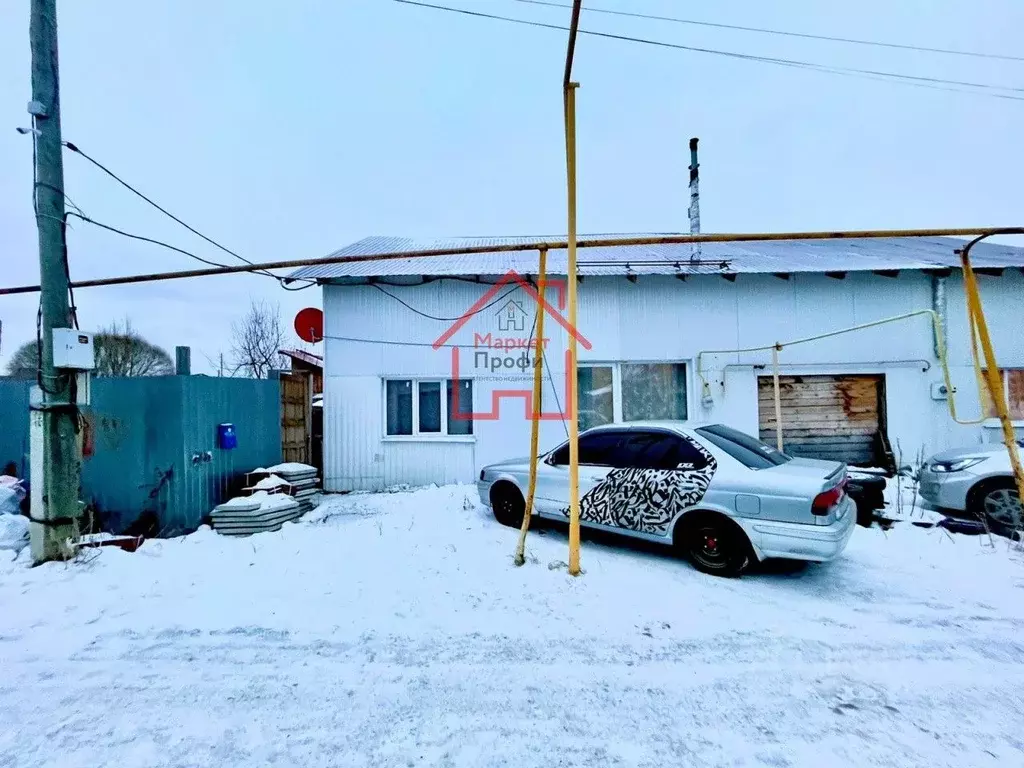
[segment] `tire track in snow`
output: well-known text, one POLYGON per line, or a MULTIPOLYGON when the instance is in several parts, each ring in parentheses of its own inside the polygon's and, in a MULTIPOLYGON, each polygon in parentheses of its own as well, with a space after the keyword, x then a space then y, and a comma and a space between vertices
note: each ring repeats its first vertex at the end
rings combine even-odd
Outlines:
POLYGON ((787 638, 775 643, 757 635, 662 644, 653 648, 580 641, 573 649, 542 648, 516 654, 513 639, 489 636, 450 637, 441 642, 373 635, 349 642, 301 641, 246 628, 217 635, 190 632, 120 635, 98 641, 91 658, 31 664, 18 670, 16 685, 0 690, 0 707, 10 713, 0 754, 17 756, 9 765, 92 765, 109 750, 119 755, 119 764, 197 765, 482 765, 549 766, 553 742, 564 766, 623 765, 823 765, 833 759, 881 765, 986 765, 983 743, 1007 766, 1019 760, 1013 735, 1024 716, 1016 691, 1024 684, 1024 673, 1016 663, 970 663, 930 647, 919 658, 908 652, 871 663, 861 653, 876 648, 840 647, 813 662, 807 659, 825 648, 787 638), (38 697, 70 715, 52 720, 51 708, 9 708, 20 685, 32 685, 38 697), (229 643, 242 637, 275 650, 277 659, 254 662, 229 643), (150 656, 154 642, 174 641, 178 654, 150 656))

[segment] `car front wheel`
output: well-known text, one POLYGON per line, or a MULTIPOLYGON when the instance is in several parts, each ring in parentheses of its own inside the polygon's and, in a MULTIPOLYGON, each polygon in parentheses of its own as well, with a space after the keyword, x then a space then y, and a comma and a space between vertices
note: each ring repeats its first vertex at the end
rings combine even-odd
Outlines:
POLYGON ((1022 526, 1024 512, 1017 487, 1012 478, 1002 478, 986 483, 973 494, 972 510, 980 516, 984 516, 985 521, 994 533, 1007 536, 1022 526))
POLYGON ((519 490, 509 482, 501 482, 492 488, 491 495, 492 508, 496 520, 503 525, 517 528, 521 526, 525 509, 525 500, 519 490))
POLYGON ((743 534, 735 524, 717 515, 704 515, 684 523, 676 544, 698 570, 707 574, 728 577, 737 577, 747 569, 750 561, 750 549, 743 534))

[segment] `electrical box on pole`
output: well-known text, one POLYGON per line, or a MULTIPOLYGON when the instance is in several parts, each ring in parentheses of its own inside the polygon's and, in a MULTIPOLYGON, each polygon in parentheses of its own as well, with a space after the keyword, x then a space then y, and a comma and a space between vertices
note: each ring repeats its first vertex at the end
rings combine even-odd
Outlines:
POLYGON ((53 328, 53 364, 55 368, 73 370, 93 370, 95 366, 95 358, 92 334, 75 329, 63 328, 53 328))

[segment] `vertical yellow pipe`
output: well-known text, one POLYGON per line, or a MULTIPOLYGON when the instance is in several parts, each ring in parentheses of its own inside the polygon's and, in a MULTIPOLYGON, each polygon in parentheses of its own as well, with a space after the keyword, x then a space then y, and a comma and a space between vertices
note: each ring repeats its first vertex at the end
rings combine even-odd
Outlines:
POLYGON ((1008 452, 1020 499, 1024 502, 1024 467, 1021 462, 1016 440, 1014 427, 1010 418, 1001 375, 995 356, 983 311, 977 280, 969 261, 969 256, 966 249, 961 254, 969 317, 972 321, 985 358, 985 381, 1002 427, 1003 439, 1008 452))
POLYGON ((776 427, 776 437, 777 449, 781 452, 783 449, 783 442, 782 419, 780 389, 779 372, 779 360, 778 355, 780 347, 777 343, 772 349, 773 371, 774 404, 776 427))
POLYGON ((569 391, 571 399, 569 405, 569 500, 570 504, 569 523, 569 573, 574 576, 580 574, 580 510, 579 487, 577 347, 576 331, 577 325, 576 200, 576 146, 575 123, 575 93, 578 83, 568 82, 565 88, 565 122, 567 169, 568 215, 567 249, 568 319, 571 332, 569 336, 569 391))
POLYGON ((535 498, 538 467, 539 435, 539 419, 542 408, 542 380, 544 329, 547 249, 541 249, 539 257, 538 290, 539 300, 537 305, 536 344, 534 351, 533 390, 532 399, 530 467, 528 491, 524 513, 514 559, 515 565, 520 566, 525 563, 525 545, 535 498))

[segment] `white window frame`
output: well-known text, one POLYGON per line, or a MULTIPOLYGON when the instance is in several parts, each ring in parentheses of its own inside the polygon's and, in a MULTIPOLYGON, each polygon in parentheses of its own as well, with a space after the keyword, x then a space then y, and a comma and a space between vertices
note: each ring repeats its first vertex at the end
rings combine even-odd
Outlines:
POLYGON ((693 364, 688 360, 657 360, 646 359, 642 360, 600 361, 577 361, 577 368, 611 367, 612 373, 613 424, 623 424, 622 407, 621 365, 641 365, 650 364, 673 365, 681 365, 685 366, 686 398, 687 419, 693 413, 692 388, 691 373, 693 364))
MULTIPOLYGON (((447 382, 456 380, 446 377, 417 377, 396 375, 383 377, 381 383, 383 440, 391 442, 413 442, 432 441, 472 443, 476 440, 476 434, 462 435, 448 435, 448 409, 447 382), (388 404, 387 399, 387 385, 389 381, 410 381, 412 385, 412 435, 391 435, 387 433, 388 404), (441 432, 420 432, 419 423, 419 383, 440 383, 440 412, 441 432)), ((472 386, 472 378, 464 377, 457 381, 470 381, 472 386)))

